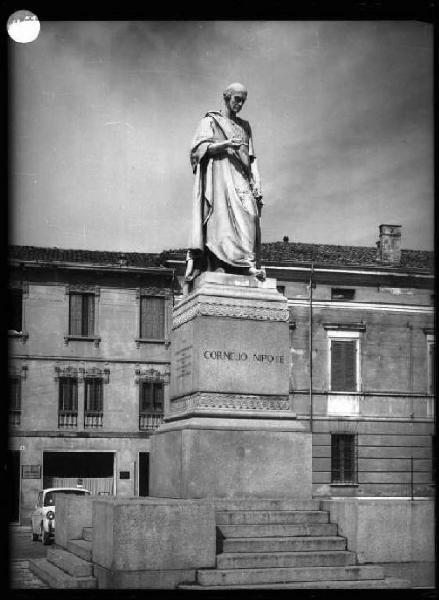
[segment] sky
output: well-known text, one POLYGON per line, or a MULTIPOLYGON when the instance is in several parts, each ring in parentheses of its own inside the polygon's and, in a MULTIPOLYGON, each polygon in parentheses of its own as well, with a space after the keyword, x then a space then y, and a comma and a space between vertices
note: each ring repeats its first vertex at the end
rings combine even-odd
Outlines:
POLYGON ((43 21, 38 39, 25 45, 9 40, 10 112, 10 244, 116 251, 154 252, 187 246, 190 229, 193 179, 188 152, 198 122, 207 111, 222 109, 222 92, 231 81, 246 84, 249 96, 240 116, 251 123, 262 181, 264 204, 261 226, 263 242, 280 241, 286 234, 292 242, 375 246, 381 223, 402 225, 402 248, 433 250, 433 30, 428 22, 396 21, 95 21, 43 21))

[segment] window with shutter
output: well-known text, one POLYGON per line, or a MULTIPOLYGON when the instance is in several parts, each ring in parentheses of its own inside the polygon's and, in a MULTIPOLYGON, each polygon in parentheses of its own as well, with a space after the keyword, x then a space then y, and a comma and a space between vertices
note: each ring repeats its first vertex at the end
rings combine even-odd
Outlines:
POLYGON ((85 387, 84 406, 84 428, 97 428, 103 426, 103 381, 100 377, 84 378, 85 387))
POLYGON ((141 383, 140 391, 141 395, 140 404, 140 412, 150 413, 159 412, 159 413, 163 412, 163 383, 159 382, 154 382, 146 381, 141 383))
POLYGON ((331 483, 356 483, 357 479, 357 465, 356 436, 353 434, 331 434, 331 483))
POLYGON ((357 387, 356 351, 356 340, 331 340, 331 391, 342 391, 347 392, 352 391, 356 391, 357 387))
POLYGON ((140 339, 152 339, 163 340, 165 337, 165 297, 143 296, 142 295, 140 305, 140 339))
POLYGON ((89 378, 85 380, 85 413, 101 413, 103 410, 103 389, 102 380, 98 378, 89 378))
POLYGON ((9 410, 17 411, 21 410, 21 381, 19 377, 9 377, 9 410))
POLYGON ((140 383, 139 414, 139 429, 145 431, 151 431, 151 432, 159 426, 163 420, 164 408, 164 386, 162 382, 144 381, 140 383))
POLYGON ((75 293, 70 293, 69 316, 69 335, 85 336, 92 336, 94 333, 95 298, 93 294, 75 293))
POLYGON ((59 412, 77 412, 77 379, 70 377, 64 377, 59 379, 59 412))

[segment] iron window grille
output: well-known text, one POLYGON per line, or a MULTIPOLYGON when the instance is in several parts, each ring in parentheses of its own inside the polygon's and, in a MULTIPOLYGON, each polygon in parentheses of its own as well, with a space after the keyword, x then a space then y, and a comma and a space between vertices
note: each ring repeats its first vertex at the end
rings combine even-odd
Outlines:
POLYGON ((16 377, 10 376, 9 379, 9 422, 10 425, 15 426, 20 425, 21 419, 21 381, 20 377, 16 377))
POLYGON ((69 428, 77 426, 78 406, 78 390, 77 379, 72 377, 61 377, 59 380, 59 396, 58 419, 58 427, 69 428))
POLYGON ((357 443, 355 434, 331 434, 331 483, 336 484, 357 484, 357 443))
POLYGON ((103 382, 102 378, 94 377, 92 378, 84 378, 85 387, 84 406, 84 428, 88 428, 103 427, 103 382))
POLYGON ((141 381, 139 385, 139 391, 140 395, 139 402, 139 430, 146 431, 153 431, 162 423, 164 414, 164 386, 163 382, 141 381))

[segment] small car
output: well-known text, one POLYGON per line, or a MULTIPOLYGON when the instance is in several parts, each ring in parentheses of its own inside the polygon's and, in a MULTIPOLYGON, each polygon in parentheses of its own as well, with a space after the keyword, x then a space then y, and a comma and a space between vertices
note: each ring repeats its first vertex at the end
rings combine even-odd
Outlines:
POLYGON ((32 524, 32 540, 37 541, 40 537, 43 544, 47 545, 54 536, 55 530, 55 501, 57 493, 81 495, 90 495, 91 492, 81 487, 67 487, 65 488, 47 488, 39 491, 36 506, 31 516, 32 524))

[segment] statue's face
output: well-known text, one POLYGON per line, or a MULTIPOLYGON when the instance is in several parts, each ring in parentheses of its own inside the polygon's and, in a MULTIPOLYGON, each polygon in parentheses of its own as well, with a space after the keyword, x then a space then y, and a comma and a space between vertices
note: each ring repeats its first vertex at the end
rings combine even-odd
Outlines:
POLYGON ((230 98, 227 102, 231 111, 235 113, 237 113, 241 110, 246 99, 246 95, 244 92, 234 91, 233 91, 230 98))

